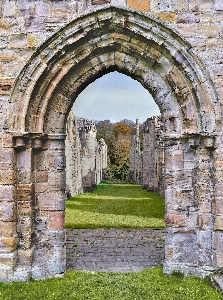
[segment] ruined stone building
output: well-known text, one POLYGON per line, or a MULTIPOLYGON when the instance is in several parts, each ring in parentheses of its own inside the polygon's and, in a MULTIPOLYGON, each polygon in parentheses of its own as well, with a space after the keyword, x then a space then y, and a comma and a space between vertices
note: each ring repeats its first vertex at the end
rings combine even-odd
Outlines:
POLYGON ((191 274, 202 277, 214 272, 222 271, 223 267, 223 65, 223 0, 67 0, 62 1, 44 0, 1 0, 0 5, 0 281, 39 279, 61 276, 66 272, 66 235, 64 227, 64 220, 66 201, 66 165, 65 152, 66 122, 74 101, 84 88, 101 76, 114 70, 127 75, 141 83, 152 95, 160 110, 163 122, 165 215, 166 229, 164 273, 180 271, 187 275, 191 274))
POLYGON ((133 138, 130 153, 130 172, 133 178, 136 182, 140 184, 149 191, 153 191, 159 193, 160 195, 164 195, 164 152, 163 129, 162 131, 163 125, 160 117, 153 117, 148 119, 144 122, 143 137, 143 151, 140 150, 139 125, 139 119, 136 120, 136 134, 133 138))
POLYGON ((66 130, 67 134, 65 142, 66 168, 66 178, 67 190, 68 194, 72 197, 80 193, 92 191, 95 186, 100 183, 103 178, 103 174, 105 174, 107 169, 107 146, 102 138, 97 142, 96 135, 97 131, 94 122, 83 118, 76 118, 72 110, 68 116, 66 130))

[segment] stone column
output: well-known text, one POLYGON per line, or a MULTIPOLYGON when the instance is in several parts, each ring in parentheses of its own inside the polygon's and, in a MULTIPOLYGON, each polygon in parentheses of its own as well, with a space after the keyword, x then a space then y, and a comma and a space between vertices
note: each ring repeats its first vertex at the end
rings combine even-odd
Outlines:
POLYGON ((213 208, 214 231, 213 236, 213 254, 214 266, 216 270, 222 270, 223 266, 223 150, 222 137, 220 136, 216 138, 216 144, 217 148, 214 153, 214 163, 215 179, 214 192, 215 196, 213 208))
POLYGON ((65 135, 48 135, 48 141, 45 141, 45 147, 35 152, 34 158, 36 198, 35 213, 35 245, 32 269, 32 277, 35 279, 40 279, 60 276, 64 274, 66 266, 65 229, 64 231, 65 208, 66 199, 65 186, 65 180, 66 176, 65 171, 65 135))
POLYGON ((198 205, 198 227, 197 234, 199 251, 198 262, 200 268, 200 272, 203 276, 207 275, 214 270, 213 265, 213 233, 214 225, 213 212, 214 190, 214 161, 213 157, 214 147, 214 137, 201 137, 200 139, 199 146, 196 151, 197 159, 197 166, 195 176, 194 186, 196 190, 198 205))
POLYGON ((0 135, 0 141, 1 139, 0 148, 0 281, 8 282, 13 280, 13 275, 17 260, 17 251, 18 241, 16 227, 16 162, 16 158, 14 150, 13 133, 4 133, 4 135, 0 135))
POLYGON ((165 245, 165 254, 164 273, 171 273, 174 271, 181 271, 186 275, 190 273, 194 274, 196 271, 198 259, 198 246, 196 233, 197 221, 197 207, 195 191, 193 187, 193 171, 196 166, 195 155, 194 151, 189 152, 187 141, 176 138, 165 140, 165 190, 166 212, 165 220, 167 227, 167 233, 165 245), (188 158, 190 154, 193 162, 195 163, 190 166, 188 164, 188 158))
POLYGON ((212 252, 213 216, 212 212, 213 194, 213 162, 214 138, 202 136, 198 135, 188 135, 174 140, 169 140, 165 142, 165 179, 166 191, 165 195, 166 205, 166 214, 167 234, 165 251, 166 259, 164 266, 164 272, 169 273, 175 270, 179 270, 186 275, 194 275, 202 277, 209 275, 213 271, 212 252))
POLYGON ((14 137, 14 141, 15 141, 14 145, 16 153, 17 163, 17 228, 17 232, 19 239, 18 250, 18 257, 16 269, 14 275, 14 280, 23 281, 27 281, 30 279, 31 269, 33 254, 33 238, 34 220, 33 215, 34 197, 33 174, 33 155, 32 142, 31 135, 26 135, 14 137))

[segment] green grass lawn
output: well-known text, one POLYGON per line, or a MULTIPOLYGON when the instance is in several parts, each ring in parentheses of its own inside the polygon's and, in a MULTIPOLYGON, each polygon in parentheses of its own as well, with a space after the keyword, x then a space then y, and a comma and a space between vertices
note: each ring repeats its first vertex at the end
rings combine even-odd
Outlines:
POLYGON ((216 291, 207 280, 203 280, 196 278, 184 278, 178 275, 172 276, 163 275, 161 266, 156 268, 143 271, 136 273, 104 273, 84 272, 80 271, 74 272, 68 272, 64 278, 26 283, 17 282, 10 284, 0 284, 0 299, 3 300, 90 300, 177 300, 214 300, 223 299, 223 295, 216 291))
POLYGON ((161 228, 165 227, 164 220, 165 205, 164 198, 155 193, 146 191, 145 189, 142 189, 140 185, 132 184, 109 184, 105 182, 101 182, 92 193, 87 193, 75 196, 72 200, 67 200, 66 215, 66 227, 71 229, 78 228, 140 228, 161 228))

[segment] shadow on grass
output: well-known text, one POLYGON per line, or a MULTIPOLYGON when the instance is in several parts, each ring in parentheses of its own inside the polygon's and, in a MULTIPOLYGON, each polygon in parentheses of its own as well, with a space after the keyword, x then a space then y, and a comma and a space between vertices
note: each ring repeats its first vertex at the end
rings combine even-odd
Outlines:
POLYGON ((164 198, 157 194, 152 192, 149 192, 143 189, 139 185, 127 184, 108 184, 102 183, 91 193, 87 193, 75 196, 72 200, 67 200, 67 211, 66 226, 70 228, 88 228, 103 227, 107 228, 119 226, 124 227, 136 227, 156 227, 156 222, 158 227, 164 227, 164 217, 165 209, 164 198), (120 225, 115 225, 116 223, 120 225))

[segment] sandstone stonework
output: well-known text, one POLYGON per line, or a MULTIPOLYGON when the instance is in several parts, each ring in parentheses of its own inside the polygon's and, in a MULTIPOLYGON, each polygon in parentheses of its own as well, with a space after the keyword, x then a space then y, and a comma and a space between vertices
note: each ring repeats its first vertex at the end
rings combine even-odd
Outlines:
POLYGON ((140 184, 149 191, 153 191, 159 193, 160 195, 164 195, 164 152, 163 129, 163 125, 160 117, 154 117, 148 119, 144 122, 143 137, 143 151, 140 150, 139 125, 138 118, 136 122, 137 126, 137 130, 136 134, 133 138, 132 145, 130 152, 130 174, 132 174, 134 181, 140 184))
POLYGON ((201 277, 222 269, 223 263, 222 236, 222 188, 223 184, 222 105, 222 35, 223 9, 221 0, 183 0, 117 1, 65 0, 67 1, 36 0, 2 0, 0 6, 0 174, 0 226, 1 230, 0 261, 0 281, 39 279, 62 276, 66 269, 64 214, 66 200, 65 171, 66 166, 65 153, 66 121, 70 110, 78 94, 89 84, 102 75, 115 70, 125 74, 140 82, 152 95, 160 110, 163 123, 164 159, 164 179, 167 231, 165 246, 164 272, 182 271, 186 275, 193 274, 201 277))
POLYGON ((66 177, 67 191, 70 197, 72 197, 83 192, 87 192, 92 191, 95 186, 100 183, 103 178, 103 174, 107 173, 106 172, 107 166, 107 146, 102 138, 97 142, 96 135, 96 128, 94 122, 83 118, 76 118, 73 112, 71 111, 68 117, 67 122, 67 134, 65 143, 66 165, 66 177))

